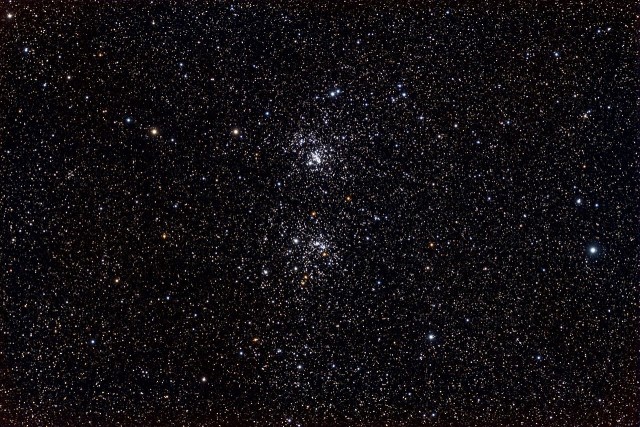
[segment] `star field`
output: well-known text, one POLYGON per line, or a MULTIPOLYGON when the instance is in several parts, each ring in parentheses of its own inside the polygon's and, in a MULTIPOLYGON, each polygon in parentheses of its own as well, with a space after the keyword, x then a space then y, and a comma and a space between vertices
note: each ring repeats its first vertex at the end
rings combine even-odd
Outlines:
POLYGON ((639 422, 638 358, 637 36, 631 2, 481 5, 477 2, 232 2, 159 0, 148 2, 50 1, 7 1, 0 5, 0 212, 1 223, 0 426, 206 426, 229 425, 372 426, 637 426, 639 422))

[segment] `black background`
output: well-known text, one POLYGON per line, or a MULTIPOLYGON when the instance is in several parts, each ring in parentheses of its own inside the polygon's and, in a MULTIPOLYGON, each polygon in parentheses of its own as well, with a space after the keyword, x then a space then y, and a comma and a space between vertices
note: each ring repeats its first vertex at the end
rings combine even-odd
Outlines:
POLYGON ((632 7, 612 2, 540 6, 421 3, 235 2, 12 2, 0 6, 0 186, 2 293, 0 404, 3 425, 294 425, 635 426, 638 422, 637 227, 635 37, 632 7))

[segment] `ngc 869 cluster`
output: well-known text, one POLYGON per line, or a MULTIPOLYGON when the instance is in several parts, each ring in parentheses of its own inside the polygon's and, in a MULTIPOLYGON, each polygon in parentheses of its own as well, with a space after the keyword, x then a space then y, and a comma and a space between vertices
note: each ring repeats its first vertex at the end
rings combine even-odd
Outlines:
POLYGON ((140 426, 290 425, 311 426, 638 426, 638 350, 637 40, 632 2, 482 4, 478 2, 182 1, 129 2, 40 0, 9 0, 0 5, 0 278, 0 426, 140 426))

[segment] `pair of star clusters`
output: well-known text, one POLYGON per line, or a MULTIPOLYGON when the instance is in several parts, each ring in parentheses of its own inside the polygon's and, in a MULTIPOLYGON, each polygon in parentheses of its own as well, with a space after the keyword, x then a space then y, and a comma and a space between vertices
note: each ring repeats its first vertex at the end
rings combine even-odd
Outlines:
POLYGON ((631 5, 621 2, 491 5, 468 2, 231 2, 162 0, 143 3, 44 0, 33 2, 11 0, 0 6, 0 190, 1 246, 0 424, 10 426, 258 425, 633 426, 638 424, 637 161, 635 124, 636 39, 631 5))

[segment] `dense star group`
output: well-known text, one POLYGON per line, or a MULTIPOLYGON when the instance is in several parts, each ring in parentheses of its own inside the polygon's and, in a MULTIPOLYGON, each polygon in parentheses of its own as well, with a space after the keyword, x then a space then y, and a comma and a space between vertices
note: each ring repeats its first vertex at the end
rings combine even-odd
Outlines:
POLYGON ((142 3, 49 0, 11 1, 0 6, 0 211, 1 219, 0 424, 9 426, 420 425, 461 426, 638 426, 637 237, 635 47, 633 8, 624 2, 498 6, 433 2, 229 2, 164 0, 142 3))

